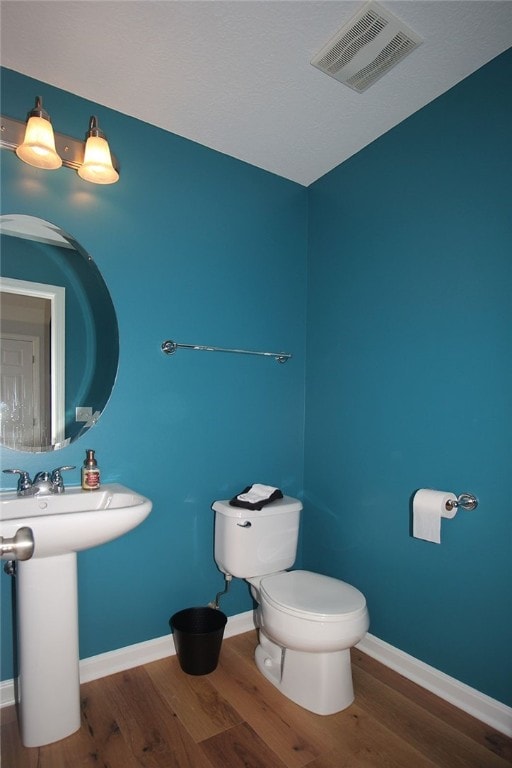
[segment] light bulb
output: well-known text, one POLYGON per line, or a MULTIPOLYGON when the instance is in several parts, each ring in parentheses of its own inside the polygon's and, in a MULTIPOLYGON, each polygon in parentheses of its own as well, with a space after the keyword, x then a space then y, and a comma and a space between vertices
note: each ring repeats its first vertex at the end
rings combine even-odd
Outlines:
POLYGON ((16 154, 23 161, 32 166, 48 170, 60 168, 62 164, 62 160, 56 151, 53 129, 48 115, 42 108, 42 100, 37 96, 35 108, 30 112, 23 143, 16 148, 16 154))
POLYGON ((110 184, 118 181, 119 175, 113 166, 108 142, 98 127, 96 118, 91 117, 90 127, 87 137, 84 156, 84 161, 77 171, 79 176, 85 180, 93 183, 104 184, 110 184))

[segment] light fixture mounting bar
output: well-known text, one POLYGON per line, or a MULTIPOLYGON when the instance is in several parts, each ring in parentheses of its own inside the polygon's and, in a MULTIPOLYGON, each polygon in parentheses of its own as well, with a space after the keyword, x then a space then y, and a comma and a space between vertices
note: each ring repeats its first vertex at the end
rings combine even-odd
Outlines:
MULTIPOLYGON (((74 138, 54 131, 56 151, 62 159, 63 166, 76 170, 83 164, 84 160, 85 141, 74 138)), ((0 133, 0 148, 15 151, 17 147, 23 143, 26 126, 26 122, 21 121, 2 115, 1 114, 0 133)), ((119 171, 119 168, 116 157, 112 154, 112 162, 115 169, 119 171)))

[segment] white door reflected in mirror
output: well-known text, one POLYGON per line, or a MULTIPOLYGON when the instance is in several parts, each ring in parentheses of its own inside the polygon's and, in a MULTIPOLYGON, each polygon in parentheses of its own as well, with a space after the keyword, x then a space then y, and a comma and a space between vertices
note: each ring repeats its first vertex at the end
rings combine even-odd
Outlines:
POLYGON ((34 450, 41 446, 61 443, 64 439, 65 411, 65 288, 4 277, 0 277, 0 358, 1 364, 0 387, 0 440, 3 445, 15 450, 34 450))

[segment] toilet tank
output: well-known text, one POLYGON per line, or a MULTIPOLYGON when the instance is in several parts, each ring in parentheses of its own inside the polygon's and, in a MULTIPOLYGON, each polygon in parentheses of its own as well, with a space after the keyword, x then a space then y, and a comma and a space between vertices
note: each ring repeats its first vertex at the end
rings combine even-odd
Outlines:
POLYGON ((215 534, 214 557, 220 570, 235 577, 246 578, 268 574, 287 569, 294 564, 296 557, 300 517, 302 503, 296 499, 286 496, 265 506, 260 510, 249 510, 229 505, 229 500, 214 501, 212 508, 215 512, 215 534))

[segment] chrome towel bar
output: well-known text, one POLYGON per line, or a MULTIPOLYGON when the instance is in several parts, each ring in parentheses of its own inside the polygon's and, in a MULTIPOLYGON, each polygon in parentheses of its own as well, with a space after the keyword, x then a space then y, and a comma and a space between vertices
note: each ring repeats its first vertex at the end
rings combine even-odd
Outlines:
POLYGON ((166 340, 161 345, 162 352, 168 355, 175 353, 178 348, 186 348, 201 351, 220 352, 242 354, 261 356, 272 357, 279 363, 284 363, 293 356, 288 353, 275 352, 255 351, 240 349, 224 348, 202 345, 183 344, 170 340, 166 340))

